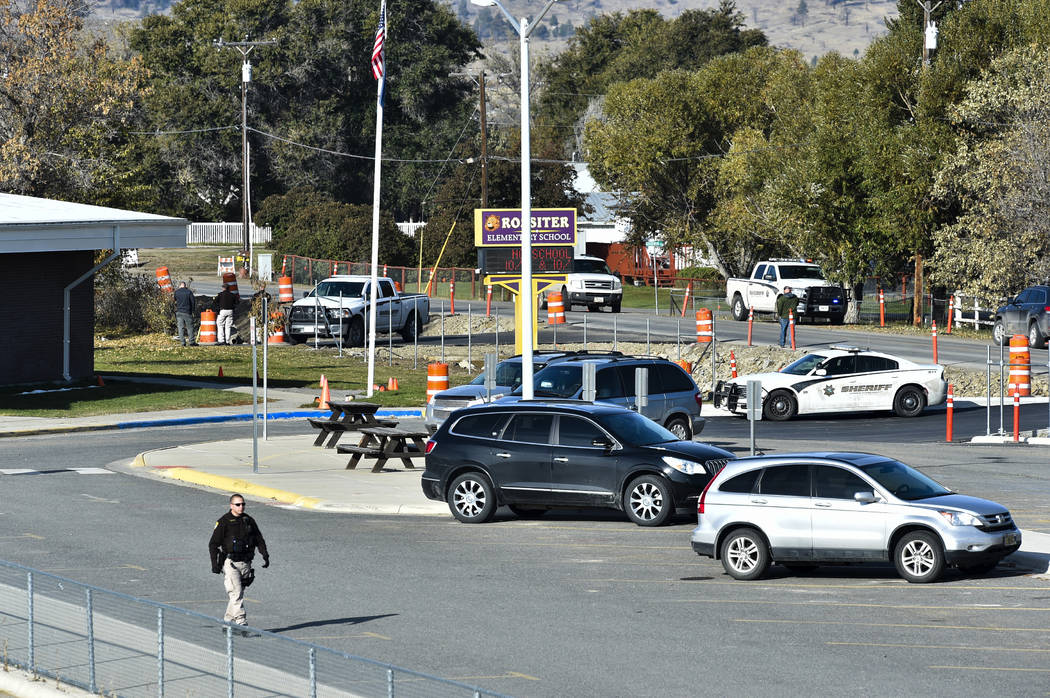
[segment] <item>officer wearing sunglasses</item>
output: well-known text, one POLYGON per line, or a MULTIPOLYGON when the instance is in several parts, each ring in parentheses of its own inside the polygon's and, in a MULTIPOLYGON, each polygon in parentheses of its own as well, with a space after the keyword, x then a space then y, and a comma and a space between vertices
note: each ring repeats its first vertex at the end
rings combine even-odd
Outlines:
POLYGON ((217 520, 209 544, 209 552, 213 574, 224 574, 224 584, 229 600, 224 617, 226 621, 240 625, 246 625, 246 614, 243 603, 244 589, 254 581, 254 571, 251 564, 257 548, 263 559, 263 568, 269 567, 269 556, 264 538, 254 519, 245 512, 245 500, 241 494, 232 494, 229 501, 230 511, 217 520))

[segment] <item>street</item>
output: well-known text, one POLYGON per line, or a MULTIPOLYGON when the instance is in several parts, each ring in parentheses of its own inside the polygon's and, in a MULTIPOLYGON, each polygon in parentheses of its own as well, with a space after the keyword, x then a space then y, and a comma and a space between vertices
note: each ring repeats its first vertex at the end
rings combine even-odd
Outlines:
MULTIPOLYGON (((776 566, 762 582, 732 582, 717 561, 697 557, 689 548, 690 519, 656 529, 638 528, 615 512, 558 512, 530 522, 502 514, 493 524, 470 526, 446 518, 358 516, 289 509, 248 502, 268 541, 273 561, 249 592, 249 623, 332 648, 517 695, 675 695, 770 691, 836 693, 849 686, 871 695, 979 693, 1030 695, 1047 684, 1049 580, 1009 563, 978 579, 950 571, 938 585, 908 585, 888 566, 822 567, 801 577, 776 566)), ((225 604, 220 578, 209 572, 205 549, 213 523, 225 510, 226 495, 113 473, 58 472, 2 476, 0 558, 103 587, 219 616, 225 604)), ((898 445, 869 440, 826 440, 827 424, 793 423, 795 440, 761 431, 766 451, 836 448, 882 452, 912 463, 950 487, 1004 503, 1023 529, 1050 533, 1050 483, 1044 448, 942 444, 933 438, 898 445)), ((25 437, 0 441, 0 469, 98 467, 161 446, 245 436, 244 424, 25 437)), ((742 420, 712 419, 703 437, 743 453, 747 441, 732 434, 742 420)), ((279 422, 271 433, 311 436, 304 424, 279 422)))

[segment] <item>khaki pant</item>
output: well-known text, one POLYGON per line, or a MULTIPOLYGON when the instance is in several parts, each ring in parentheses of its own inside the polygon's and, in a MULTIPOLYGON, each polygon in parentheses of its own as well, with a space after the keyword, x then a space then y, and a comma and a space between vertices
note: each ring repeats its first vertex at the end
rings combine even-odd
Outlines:
POLYGON ((242 581, 242 576, 248 573, 251 565, 246 561, 233 561, 227 558, 223 564, 224 586, 229 598, 224 620, 241 625, 246 625, 246 613, 243 606, 244 594, 244 589, 242 581))
POLYGON ((232 332, 234 323, 233 310, 220 310, 217 317, 217 340, 219 344, 228 344, 232 342, 232 332))

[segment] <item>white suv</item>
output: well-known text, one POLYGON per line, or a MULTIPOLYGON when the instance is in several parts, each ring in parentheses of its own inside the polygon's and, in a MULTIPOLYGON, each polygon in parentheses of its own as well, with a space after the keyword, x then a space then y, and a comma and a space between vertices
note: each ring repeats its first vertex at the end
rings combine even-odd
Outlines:
POLYGON ((581 256, 574 259, 570 270, 567 274, 565 285, 559 288, 556 286, 548 289, 544 297, 543 307, 547 307, 547 298, 551 292, 561 292, 565 311, 570 311, 573 305, 586 305, 590 311, 596 311, 602 306, 608 306, 614 314, 621 311, 622 291, 622 284, 620 279, 613 274, 604 260, 596 257, 581 256))

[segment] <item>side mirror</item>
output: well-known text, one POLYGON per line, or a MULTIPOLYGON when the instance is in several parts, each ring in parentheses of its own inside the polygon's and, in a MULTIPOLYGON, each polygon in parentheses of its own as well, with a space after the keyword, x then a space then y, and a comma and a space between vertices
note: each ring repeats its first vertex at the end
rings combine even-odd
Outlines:
POLYGON ((302 293, 302 297, 305 298, 306 298, 309 296, 309 292, 307 291, 303 291, 302 293))
POLYGON ((864 504, 869 504, 873 503, 877 501, 874 492, 868 491, 862 491, 854 493, 854 499, 858 502, 864 504))
POLYGON ((828 371, 824 368, 819 368, 814 371, 814 375, 821 376, 826 376, 828 371))

